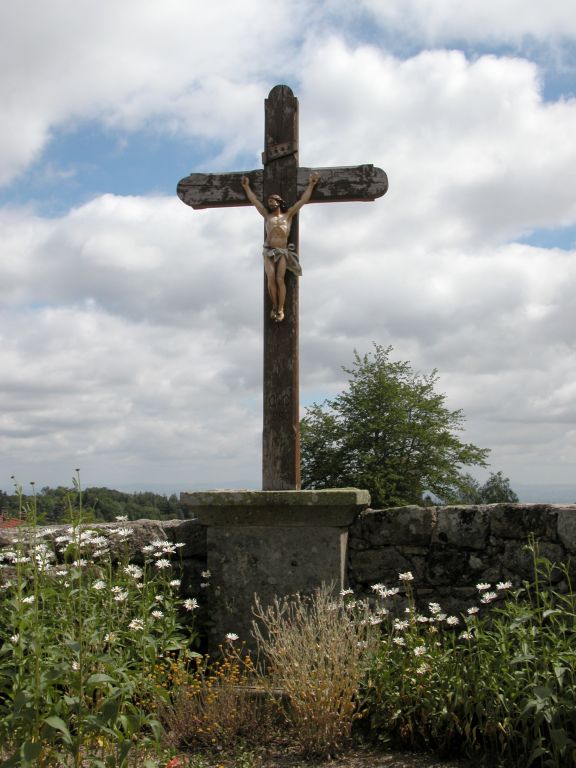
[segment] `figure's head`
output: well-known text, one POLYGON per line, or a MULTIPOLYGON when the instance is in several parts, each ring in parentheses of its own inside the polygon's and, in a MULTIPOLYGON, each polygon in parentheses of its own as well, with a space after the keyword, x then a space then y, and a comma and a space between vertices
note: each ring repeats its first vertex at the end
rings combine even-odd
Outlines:
POLYGON ((273 194, 268 197, 267 203, 268 211, 272 213, 278 208, 283 212, 287 212, 288 207, 284 200, 278 194, 273 194))

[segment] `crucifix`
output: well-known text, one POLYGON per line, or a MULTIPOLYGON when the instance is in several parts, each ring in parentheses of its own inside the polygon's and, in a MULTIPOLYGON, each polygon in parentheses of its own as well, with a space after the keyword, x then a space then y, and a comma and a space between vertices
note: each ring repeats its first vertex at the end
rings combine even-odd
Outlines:
MULTIPOLYGON (((176 192, 183 202, 195 209, 255 205, 265 218, 272 213, 265 203, 273 204, 271 199, 280 198, 291 214, 287 224, 288 248, 268 248, 286 253, 267 255, 265 241, 264 342, 263 398, 262 490, 300 490, 299 369, 298 264, 298 211, 303 202, 371 201, 385 194, 388 188, 387 176, 383 170, 370 165, 310 169, 298 166, 298 102, 288 85, 277 85, 271 91, 265 103, 265 147, 262 156, 263 170, 213 174, 191 174, 179 182, 176 192), (280 289, 285 300, 283 307, 279 307, 279 298, 270 287, 270 270, 275 268, 265 259, 278 259, 274 263, 282 267, 280 289), (295 260, 284 272, 286 261, 295 260)), ((270 231, 266 220, 266 238, 270 231)))

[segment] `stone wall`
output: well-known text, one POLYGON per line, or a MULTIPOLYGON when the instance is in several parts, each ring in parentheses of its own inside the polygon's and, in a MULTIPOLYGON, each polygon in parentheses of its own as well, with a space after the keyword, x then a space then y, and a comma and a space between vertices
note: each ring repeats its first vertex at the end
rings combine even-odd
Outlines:
MULTIPOLYGON (((419 602, 436 601, 450 614, 464 609, 476 595, 476 583, 494 583, 511 580, 515 586, 532 577, 532 553, 525 548, 532 536, 538 541, 539 554, 555 562, 570 563, 573 585, 576 585, 576 505, 523 505, 497 504, 482 506, 452 507, 403 507, 378 511, 369 509, 359 515, 349 528, 348 557, 348 581, 357 594, 369 594, 372 584, 379 582, 391 587, 398 585, 398 574, 411 570, 414 576, 413 587, 419 602)), ((200 590, 201 573, 206 567, 206 528, 194 520, 154 521, 142 520, 118 524, 111 523, 101 526, 128 525, 134 530, 131 545, 134 562, 139 561, 143 544, 158 538, 186 544, 181 551, 183 570, 183 596, 200 596, 209 604, 210 590, 200 590)), ((17 530, 1 530, 0 547, 9 543, 20 534, 17 530)), ((559 571, 555 575, 558 589, 563 589, 562 576, 559 571)), ((213 573, 211 589, 217 585, 218 574, 213 573)))
MULTIPOLYGON (((350 529, 348 578, 350 585, 357 593, 368 594, 372 584, 379 582, 391 587, 398 585, 398 574, 409 571, 414 575, 413 590, 422 605, 429 601, 439 602, 446 611, 453 613, 464 609, 477 595, 476 584, 510 581, 516 586, 533 577, 533 554, 527 547, 532 536, 537 541, 540 555, 554 562, 570 564, 573 582, 576 589, 576 505, 521 504, 495 504, 491 505, 456 507, 421 507, 409 506, 380 511, 368 510, 357 518, 350 529)), ((566 588, 559 571, 553 574, 559 589, 566 588)))

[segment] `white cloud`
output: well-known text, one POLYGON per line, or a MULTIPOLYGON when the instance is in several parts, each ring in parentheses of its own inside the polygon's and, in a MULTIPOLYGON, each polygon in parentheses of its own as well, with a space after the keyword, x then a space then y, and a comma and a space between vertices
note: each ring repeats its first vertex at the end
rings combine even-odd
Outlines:
POLYGON ((518 42, 527 36, 548 41, 555 38, 574 37, 576 33, 576 15, 570 2, 563 0, 549 0, 545 3, 535 0, 470 0, 463 2, 459 0, 361 0, 362 5, 369 10, 383 26, 389 25, 404 32, 409 36, 420 37, 427 41, 439 43, 456 39, 480 42, 518 42))
MULTIPOLYGON (((0 24, 11 33, 0 88, 6 111, 0 136, 0 169, 6 183, 34 159, 57 127, 97 119, 111 131, 168 131, 176 143, 186 134, 210 143, 211 166, 225 168, 245 155, 257 157, 262 141, 262 101, 269 87, 290 73, 301 110, 300 163, 311 166, 375 163, 389 173, 390 193, 374 203, 309 206, 301 214, 301 365, 303 402, 333 394, 345 383, 339 366, 351 363, 353 348, 369 352, 371 340, 395 347, 395 356, 426 372, 437 366, 451 408, 462 408, 468 417, 467 439, 494 449, 492 467, 531 480, 540 454, 551 477, 567 473, 576 452, 573 405, 576 370, 572 334, 576 321, 576 252, 554 248, 535 248, 516 241, 534 229, 576 225, 576 100, 543 101, 541 68, 527 58, 427 49, 403 58, 373 44, 356 44, 337 26, 340 3, 267 5, 259 1, 213 4, 197 14, 189 2, 139 3, 137 15, 128 0, 102 5, 38 2, 27 20, 9 4, 0 8, 0 24)), ((64 483, 76 465, 89 467, 86 481, 118 486, 144 478, 186 485, 258 484, 261 381, 261 221, 252 208, 195 212, 174 197, 123 197, 110 191, 49 220, 15 204, 0 211, 1 352, 0 385, 5 405, 0 421, 0 454, 7 469, 33 466, 39 483, 64 483)), ((402 28, 407 18, 415 35, 511 36, 511 4, 474 4, 448 24, 449 3, 425 4, 404 0, 405 17, 396 2, 373 5, 383 22, 402 28)), ((517 15, 518 35, 535 34, 540 6, 529 2, 529 12, 517 15)), ((560 29, 560 6, 552 3, 545 31, 550 38, 560 29)), ((347 5, 346 22, 359 21, 347 5)))

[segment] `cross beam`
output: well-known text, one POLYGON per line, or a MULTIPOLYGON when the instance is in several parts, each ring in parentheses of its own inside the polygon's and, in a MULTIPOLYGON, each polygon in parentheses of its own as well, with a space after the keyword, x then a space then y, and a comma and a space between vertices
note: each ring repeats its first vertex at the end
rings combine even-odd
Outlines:
MULTIPOLYGON (((310 203, 353 201, 371 201, 385 194, 388 188, 388 180, 384 171, 371 165, 328 168, 301 168, 298 164, 298 102, 288 85, 274 86, 265 103, 265 147, 262 158, 264 169, 238 173, 192 174, 179 182, 176 192, 183 202, 195 209, 251 205, 241 185, 241 176, 248 176, 251 188, 259 199, 265 201, 273 194, 278 194, 291 206, 300 198, 306 187, 312 170, 319 172, 321 177, 313 192, 310 203)), ((263 444, 262 463, 262 490, 298 490, 300 485, 299 372, 298 340, 299 336, 298 297, 298 278, 288 270, 286 274, 285 319, 281 322, 271 321, 271 303, 265 283, 264 294, 263 444)), ((298 216, 291 221, 290 240, 298 251, 298 216)))

